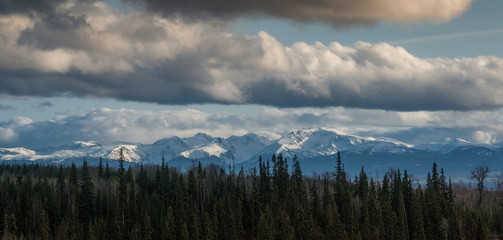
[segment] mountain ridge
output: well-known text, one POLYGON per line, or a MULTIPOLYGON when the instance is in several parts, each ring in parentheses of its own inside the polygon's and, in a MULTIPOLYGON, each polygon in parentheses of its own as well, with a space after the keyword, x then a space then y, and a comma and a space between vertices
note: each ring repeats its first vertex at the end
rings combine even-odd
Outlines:
POLYGON ((77 141, 59 146, 37 149, 30 149, 21 147, 13 148, 0 148, 0 161, 7 162, 17 161, 34 162, 40 162, 46 164, 62 164, 74 162, 78 163, 85 159, 92 164, 100 158, 113 162, 118 159, 120 148, 124 149, 125 161, 131 164, 141 164, 154 165, 161 164, 161 158, 165 158, 167 164, 174 164, 185 168, 197 161, 225 166, 235 165, 242 166, 255 166, 259 156, 269 160, 273 154, 280 154, 289 159, 296 155, 301 161, 306 170, 320 172, 328 168, 322 164, 331 164, 323 160, 331 159, 340 151, 348 160, 347 165, 355 168, 363 165, 368 169, 378 169, 382 171, 389 167, 398 168, 402 166, 416 167, 423 166, 432 161, 443 162, 446 167, 452 168, 463 164, 465 169, 471 165, 476 165, 478 161, 499 165, 503 162, 503 146, 473 143, 460 139, 451 140, 450 142, 413 145, 389 138, 364 137, 345 133, 336 129, 316 128, 291 130, 280 138, 273 140, 251 133, 241 136, 231 136, 227 138, 213 137, 204 133, 199 133, 189 138, 172 137, 161 139, 151 144, 136 144, 123 142, 107 145, 103 145, 94 141, 77 141))

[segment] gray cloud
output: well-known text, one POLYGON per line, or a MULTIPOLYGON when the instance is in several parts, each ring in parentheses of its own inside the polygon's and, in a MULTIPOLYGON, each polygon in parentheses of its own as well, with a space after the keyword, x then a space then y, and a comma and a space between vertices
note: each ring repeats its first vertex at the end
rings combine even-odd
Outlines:
POLYGON ((23 13, 51 13, 59 4, 69 1, 67 0, 4 0, 0 2, 0 14, 23 13))
POLYGON ((0 111, 6 110, 10 110, 14 109, 14 107, 10 105, 8 105, 0 104, 0 111))
POLYGON ((49 108, 54 106, 54 104, 52 102, 48 101, 42 101, 44 102, 40 102, 34 105, 33 107, 34 109, 49 108))
POLYGON ((265 0, 244 0, 240 1, 230 0, 194 0, 190 1, 178 0, 123 0, 129 2, 144 4, 150 9, 168 15, 174 15, 192 18, 233 18, 243 16, 259 16, 263 15, 280 18, 284 18, 302 22, 324 22, 336 27, 348 26, 356 24, 371 25, 381 20, 393 22, 407 23, 420 22, 424 20, 435 22, 447 21, 461 14, 471 5, 472 0, 404 0, 400 1, 388 0, 375 1, 371 0, 325 0, 301 1, 277 0, 273 1, 265 0))
POLYGON ((165 18, 141 12, 134 12, 127 15, 108 7, 102 1, 89 4, 64 5, 59 7, 54 15, 72 16, 68 23, 74 27, 66 28, 45 20, 21 15, 10 15, 0 16, 0 31, 4 37, 0 39, 0 94, 20 96, 58 96, 63 94, 79 96, 111 97, 116 99, 167 104, 217 103, 228 104, 258 104, 281 107, 324 107, 339 106, 359 108, 407 111, 424 110, 479 110, 503 108, 503 59, 494 57, 424 59, 413 56, 404 49, 384 43, 374 44, 358 42, 353 46, 343 46, 336 42, 327 46, 317 42, 311 45, 301 41, 291 46, 284 46, 268 33, 261 32, 256 36, 229 34, 224 26, 198 22, 188 22, 178 18, 165 18))

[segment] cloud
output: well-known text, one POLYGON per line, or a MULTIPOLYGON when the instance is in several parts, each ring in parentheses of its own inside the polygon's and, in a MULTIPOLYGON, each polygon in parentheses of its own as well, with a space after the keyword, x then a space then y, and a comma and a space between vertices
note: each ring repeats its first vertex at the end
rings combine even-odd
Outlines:
POLYGON ((434 141, 443 141, 446 137, 467 139, 471 141, 483 143, 498 143, 503 136, 503 126, 499 121, 502 113, 488 112, 454 112, 450 111, 432 112, 396 112, 380 110, 368 110, 344 108, 318 108, 284 109, 265 107, 256 114, 250 115, 243 113, 210 113, 191 109, 179 110, 148 111, 128 109, 94 109, 81 114, 55 117, 49 121, 33 121, 29 118, 19 117, 0 124, 0 146, 7 147, 21 146, 28 147, 39 147, 59 145, 78 140, 89 141, 93 140, 104 144, 120 141, 140 143, 151 143, 160 139, 173 136, 187 137, 203 132, 218 137, 227 137, 233 135, 242 135, 252 132, 271 137, 278 137, 293 129, 318 127, 335 128, 351 134, 378 137, 391 137, 411 144, 428 143, 434 141), (411 121, 417 115, 419 120, 411 121))
POLYGON ((16 139, 17 137, 17 135, 14 130, 10 128, 6 128, 0 127, 0 141, 4 143, 8 143, 16 139))
POLYGON ((22 128, 28 130, 32 127, 29 126, 34 122, 30 118, 26 117, 15 117, 10 120, 11 121, 5 122, 0 122, 0 146, 7 144, 16 143, 14 144, 19 144, 19 142, 17 142, 19 136, 17 132, 16 133, 16 128, 22 128))
POLYGON ((12 127, 25 126, 29 125, 33 123, 33 120, 31 118, 22 116, 18 116, 13 118, 9 121, 8 122, 8 126, 12 127))
MULTIPOLYGON (((174 16, 189 19, 207 20, 218 19, 230 19, 240 17, 252 17, 267 16, 307 23, 316 22, 323 22, 335 27, 346 27, 354 25, 373 25, 379 21, 403 23, 416 23, 427 21, 436 23, 449 21, 463 13, 471 6, 472 0, 403 0, 398 2, 393 0, 382 0, 377 2, 373 0, 355 0, 351 1, 339 0, 294 1, 282 0, 273 1, 261 0, 248 0, 242 1, 220 0, 194 0, 189 2, 181 0, 172 0, 168 1, 158 0, 122 0, 126 3, 132 3, 131 6, 136 7, 141 5, 150 11, 160 13, 166 16, 174 16)), ((96 0, 16 0, 7 0, 0 3, 0 14, 25 14, 43 18, 59 26, 65 26, 69 23, 74 24, 83 20, 71 14, 61 15, 59 11, 70 5, 87 6, 94 4, 96 0)))
POLYGON ((492 135, 495 135, 491 133, 478 130, 476 131, 475 132, 473 138, 478 142, 484 143, 487 144, 491 144, 499 141, 498 140, 495 136, 492 135))
POLYGON ((285 0, 270 1, 266 0, 246 0, 242 1, 224 0, 195 0, 191 1, 175 0, 166 1, 162 0, 126 0, 126 2, 145 4, 150 10, 169 15, 185 16, 191 18, 232 18, 244 16, 269 16, 277 18, 284 18, 301 22, 324 22, 336 27, 358 24, 370 25, 382 20, 391 22, 408 23, 420 22, 426 20, 433 22, 441 22, 448 21, 466 11, 471 5, 472 0, 403 0, 399 1, 389 0, 354 0, 350 1, 342 0, 289 1, 285 0))
POLYGON ((503 108, 503 58, 483 56, 473 58, 419 58, 407 52, 404 48, 383 43, 373 44, 358 41, 354 46, 344 46, 336 42, 326 45, 317 42, 310 44, 300 42, 285 47, 267 32, 261 32, 256 36, 250 36, 228 33, 226 27, 209 23, 186 21, 182 18, 166 18, 143 12, 132 12, 126 15, 99 2, 90 2, 86 4, 64 4, 55 9, 52 19, 68 20, 68 28, 45 19, 16 14, 0 16, 0 52, 0 78, 0 94, 19 96, 57 96, 64 95, 101 97, 165 104, 219 103, 224 104, 256 104, 280 107, 328 107, 339 106, 356 108, 406 111, 429 110, 487 110, 503 108))
POLYGON ((414 43, 420 42, 424 42, 442 40, 460 39, 470 37, 478 36, 482 36, 494 34, 498 34, 503 33, 503 29, 492 29, 488 30, 475 31, 467 32, 463 32, 450 34, 446 34, 431 36, 423 37, 419 37, 408 39, 399 40, 387 42, 394 45, 396 45, 414 43))
POLYGON ((10 110, 14 109, 14 107, 10 105, 8 105, 0 104, 0 111, 6 110, 10 110))
POLYGON ((34 105, 33 106, 34 109, 47 108, 53 107, 55 105, 52 102, 48 101, 42 101, 44 102, 40 102, 34 105))
POLYGON ((0 14, 24 13, 49 13, 53 11, 57 6, 67 1, 68 0, 6 0, 0 2, 0 14))

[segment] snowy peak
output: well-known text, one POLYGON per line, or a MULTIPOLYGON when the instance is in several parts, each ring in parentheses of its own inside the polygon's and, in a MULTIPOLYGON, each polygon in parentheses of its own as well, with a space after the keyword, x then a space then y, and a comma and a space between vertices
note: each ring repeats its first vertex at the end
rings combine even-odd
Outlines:
POLYGON ((104 158, 115 160, 119 160, 120 158, 120 152, 122 148, 124 159, 125 161, 130 162, 139 163, 142 155, 139 151, 138 146, 134 145, 119 145, 112 148, 110 149, 112 150, 106 151, 104 152, 104 158), (105 152, 109 152, 107 155, 105 152))
POLYGON ((14 148, 0 148, 0 153, 2 161, 3 160, 18 160, 23 159, 32 160, 36 153, 34 150, 29 149, 21 147, 18 147, 14 148))
POLYGON ((192 159, 196 159, 210 157, 212 156, 219 157, 228 151, 219 144, 215 143, 211 143, 209 144, 202 145, 192 149, 182 152, 180 155, 186 158, 192 159))
POLYGON ((248 160, 254 156, 258 152, 273 143, 273 141, 255 134, 248 134, 243 136, 232 136, 222 141, 222 144, 226 150, 227 149, 229 154, 226 155, 226 161, 230 163, 232 162, 236 163, 240 163, 248 160))
POLYGON ((150 145, 142 145, 142 149, 147 156, 143 161, 152 164, 160 164, 163 157, 168 160, 174 158, 178 156, 189 148, 187 143, 184 139, 177 137, 170 137, 172 138, 161 139, 150 145))
POLYGON ((194 136, 189 138, 186 138, 185 141, 186 142, 188 147, 194 147, 206 144, 213 141, 214 139, 214 138, 204 133, 199 133, 194 136))
POLYGON ((83 141, 74 141, 73 144, 74 145, 77 147, 83 148, 94 147, 100 147, 101 145, 94 141, 87 141, 89 142, 83 141))
POLYGON ((273 154, 282 154, 288 157, 292 157, 296 155, 300 157, 310 158, 314 157, 331 155, 335 154, 339 151, 353 151, 358 152, 367 151, 402 152, 413 146, 391 139, 378 139, 370 137, 363 137, 346 134, 340 131, 334 129, 318 128, 310 129, 299 129, 291 131, 272 145, 263 151, 260 155, 268 156, 273 154))
POLYGON ((192 137, 186 138, 181 138, 175 137, 163 139, 156 142, 151 145, 143 145, 142 148, 147 156, 146 162, 153 163, 159 163, 164 155, 166 161, 179 157, 191 159, 200 159, 212 157, 220 158, 224 162, 228 164, 242 162, 248 160, 256 153, 274 142, 252 133, 242 136, 232 136, 226 139, 220 138, 215 138, 203 133, 199 133, 192 137))

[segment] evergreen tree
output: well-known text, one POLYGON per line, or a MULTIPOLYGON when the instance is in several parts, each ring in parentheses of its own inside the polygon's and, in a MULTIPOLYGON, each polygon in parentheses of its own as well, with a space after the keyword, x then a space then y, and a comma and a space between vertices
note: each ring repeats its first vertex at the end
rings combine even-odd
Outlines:
POLYGON ((120 219, 121 227, 124 231, 128 230, 126 228, 126 206, 128 206, 127 201, 127 178, 125 172, 124 163, 125 159, 124 157, 123 150, 122 147, 119 151, 119 164, 118 171, 119 185, 118 189, 119 193, 119 199, 118 199, 120 203, 119 207, 120 219))
POLYGON ((109 165, 109 164, 107 159, 105 170, 104 176, 107 181, 109 181, 111 176, 109 165))
POLYGON ((98 175, 99 179, 102 179, 104 177, 104 173, 103 164, 102 158, 101 156, 99 160, 98 171, 98 175))
POLYGON ((163 232, 163 239, 177 239, 176 233, 175 222, 175 217, 173 211, 174 210, 170 207, 168 207, 167 212, 166 218, 162 232, 163 232))
POLYGON ((84 159, 81 171, 79 185, 80 188, 78 200, 79 208, 79 220, 83 227, 84 239, 90 239, 90 223, 93 218, 94 214, 94 185, 92 181, 86 161, 84 159))
POLYGON ((275 240, 274 235, 276 231, 275 229, 273 216, 271 211, 268 206, 266 206, 264 211, 260 217, 258 229, 258 238, 262 240, 275 240))
MULTIPOLYGON (((464 191, 460 198, 456 199, 456 191, 441 169, 438 174, 436 163, 428 175, 425 189, 420 185, 414 186, 407 171, 393 170, 386 174, 381 182, 369 178, 363 168, 353 182, 346 176, 340 155, 334 173, 311 177, 303 176, 298 159, 294 157, 291 174, 286 173, 288 167, 284 156, 273 157, 273 175, 269 170, 269 165, 260 159, 259 174, 254 170, 247 172, 242 168, 237 175, 233 170, 229 173, 217 166, 204 167, 200 164, 184 173, 173 169, 145 166, 124 168, 123 154, 120 154, 119 169, 104 169, 103 177, 110 176, 106 181, 99 177, 99 169, 90 168, 85 160, 81 167, 47 166, 34 164, 12 165, 0 164, 0 217, 0 238, 5 239, 344 239, 406 239, 414 240, 437 239, 490 239, 502 235, 503 207, 497 204, 487 205, 477 205, 477 192, 464 191)), ((494 203, 501 202, 501 196, 496 190, 490 194, 494 203)))
POLYGON ((38 231, 37 238, 43 240, 47 240, 51 238, 50 233, 50 225, 48 216, 45 210, 41 208, 40 212, 39 217, 37 221, 38 225, 38 231))
POLYGON ((360 201, 360 208, 359 227, 361 235, 363 239, 370 239, 370 228, 369 209, 369 205, 368 200, 369 196, 368 177, 364 170, 363 166, 362 166, 359 177, 358 186, 358 190, 357 194, 360 201))
POLYGON ((379 239, 382 237, 380 237, 382 233, 382 220, 381 209, 378 196, 378 189, 373 179, 370 179, 370 187, 368 197, 369 224, 370 226, 369 239, 379 239))
POLYGON ((346 173, 345 173, 340 154, 340 152, 337 153, 336 172, 334 173, 335 177, 335 200, 340 216, 340 220, 344 227, 348 235, 354 238, 358 238, 359 234, 356 224, 356 219, 355 219, 353 203, 351 197, 350 186, 350 182, 346 178, 346 173))
POLYGON ((428 174, 427 181, 427 189, 425 194, 424 199, 426 207, 425 222, 428 223, 425 228, 425 231, 427 239, 444 239, 445 237, 442 231, 441 224, 439 224, 442 220, 441 207, 444 200, 440 188, 440 182, 436 163, 434 163, 431 174, 432 175, 428 174))
POLYGON ((381 191, 380 196, 380 204, 381 206, 383 230, 381 235, 383 239, 394 239, 396 223, 396 213, 392 209, 390 191, 389 180, 388 175, 385 175, 383 179, 381 191))
POLYGON ((449 240, 460 239, 462 238, 459 218, 456 211, 455 206, 452 187, 451 179, 449 177, 449 183, 447 191, 448 205, 448 238, 449 240))
POLYGON ((64 214, 65 213, 67 209, 68 199, 68 194, 67 194, 65 178, 64 172, 63 165, 60 165, 58 173, 56 185, 57 185, 57 194, 59 206, 58 213, 58 220, 62 219, 64 214))

